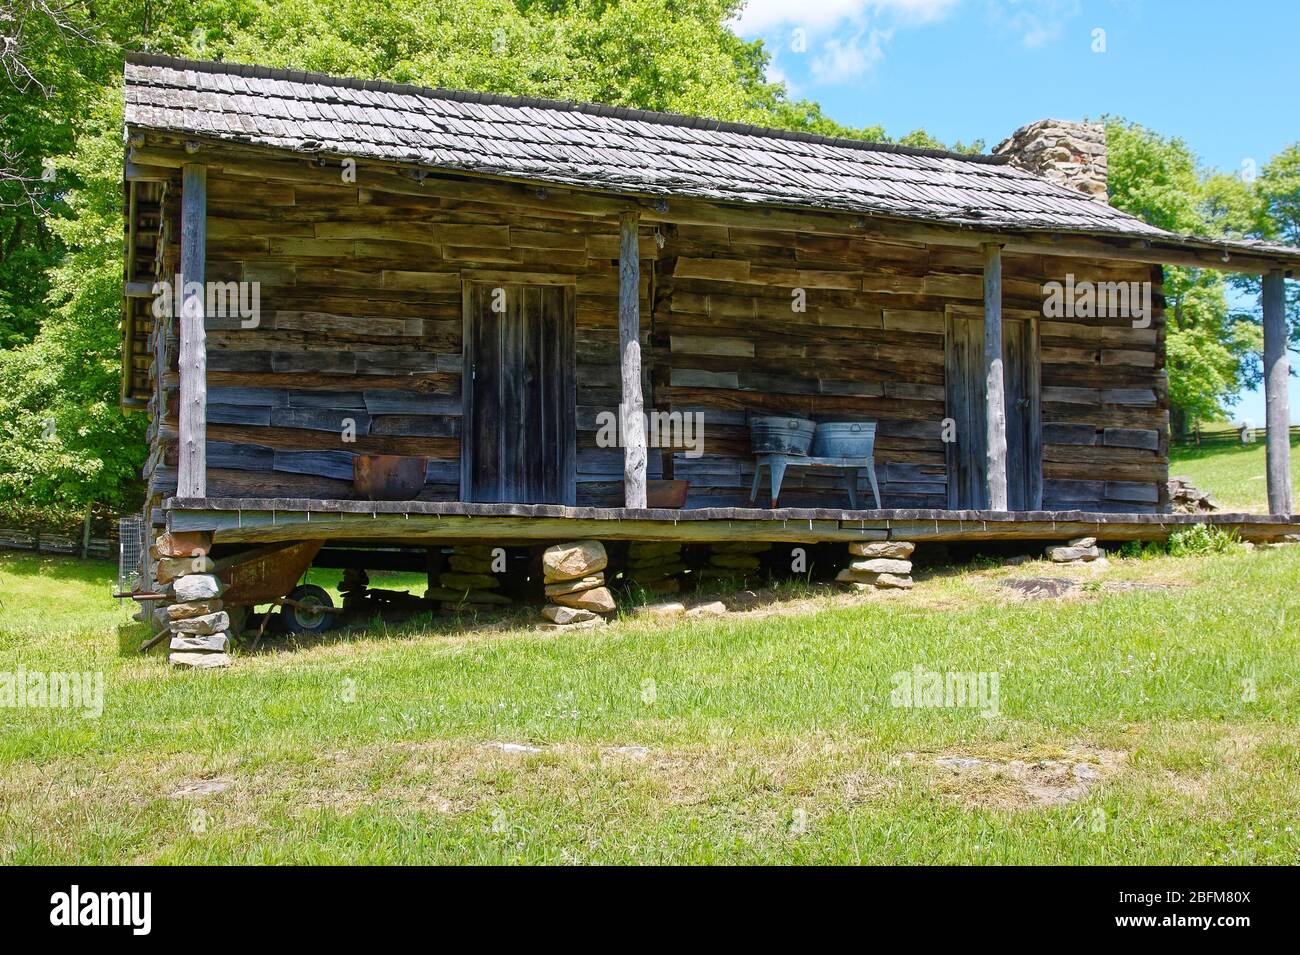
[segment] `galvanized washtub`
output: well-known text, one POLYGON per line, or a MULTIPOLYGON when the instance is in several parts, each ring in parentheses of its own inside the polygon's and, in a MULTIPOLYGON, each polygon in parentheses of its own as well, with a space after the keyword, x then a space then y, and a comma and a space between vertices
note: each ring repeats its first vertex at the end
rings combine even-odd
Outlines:
POLYGON ((755 416, 750 418, 751 442, 753 454, 778 454, 807 455, 813 440, 816 423, 810 420, 793 416, 755 416))
POLYGON ((812 444, 812 456, 819 458, 868 458, 873 456, 875 435, 877 426, 875 422, 824 422, 817 425, 812 444))

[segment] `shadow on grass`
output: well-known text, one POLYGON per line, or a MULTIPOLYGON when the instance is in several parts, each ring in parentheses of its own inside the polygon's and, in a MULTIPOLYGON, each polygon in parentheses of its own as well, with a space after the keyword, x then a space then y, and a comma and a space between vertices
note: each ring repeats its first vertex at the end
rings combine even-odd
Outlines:
POLYGON ((72 581, 111 588, 116 579, 117 567, 112 561, 96 560, 82 560, 76 557, 61 555, 35 554, 18 551, 0 551, 0 575, 11 575, 15 577, 36 577, 64 581, 72 581))

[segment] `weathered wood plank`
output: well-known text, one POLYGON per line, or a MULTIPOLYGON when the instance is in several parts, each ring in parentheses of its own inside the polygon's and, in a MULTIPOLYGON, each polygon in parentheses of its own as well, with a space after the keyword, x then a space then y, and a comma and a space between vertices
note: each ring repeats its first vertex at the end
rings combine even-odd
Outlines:
POLYGON ((1002 319, 1002 280, 1001 247, 993 242, 983 246, 984 256, 983 291, 984 301, 984 355, 987 440, 986 444, 987 466, 985 475, 988 505, 992 510, 1002 511, 1008 508, 1006 412, 1004 384, 1002 319))
POLYGON ((206 349, 204 325, 207 203, 206 193, 207 171, 203 164, 189 163, 182 168, 181 269, 183 289, 175 291, 181 300, 179 362, 180 382, 178 493, 202 497, 206 492, 206 349))
POLYGON ((1284 275, 1280 269, 1273 269, 1263 277, 1262 294, 1267 445, 1266 450, 1267 485, 1269 509, 1272 514, 1290 515, 1293 509, 1290 458, 1289 372, 1288 349, 1289 329, 1285 312, 1284 275))
POLYGON ((174 499, 166 502, 167 525, 171 531, 214 530, 216 542, 255 542, 338 537, 354 540, 478 540, 518 541, 589 537, 608 540, 760 540, 802 542, 877 539, 880 531, 900 540, 1066 539, 1087 534, 1107 540, 1162 539, 1176 528, 1204 524, 1233 528, 1245 540, 1270 540, 1295 531, 1300 522, 1275 516, 1236 514, 1178 515, 1141 512, 1011 512, 898 509, 854 512, 845 510, 706 508, 686 511, 532 505, 296 499, 174 499))
POLYGON ((644 429, 640 332, 640 272, 638 238, 639 219, 635 213, 626 213, 620 217, 619 306, 619 344, 621 380, 622 384, 620 414, 623 424, 625 507, 642 509, 646 503, 646 437, 644 429))

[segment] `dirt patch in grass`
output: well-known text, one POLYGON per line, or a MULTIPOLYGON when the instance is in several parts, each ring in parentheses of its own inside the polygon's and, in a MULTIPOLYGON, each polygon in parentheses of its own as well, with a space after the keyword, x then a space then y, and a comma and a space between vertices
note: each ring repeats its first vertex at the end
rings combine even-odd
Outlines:
POLYGON ((1001 758, 957 753, 940 755, 929 760, 928 773, 932 784, 943 796, 967 805, 1009 810, 1047 808, 1075 802, 1122 771, 1127 758, 1125 751, 1076 746, 1056 755, 1028 756, 1020 758, 1001 758))

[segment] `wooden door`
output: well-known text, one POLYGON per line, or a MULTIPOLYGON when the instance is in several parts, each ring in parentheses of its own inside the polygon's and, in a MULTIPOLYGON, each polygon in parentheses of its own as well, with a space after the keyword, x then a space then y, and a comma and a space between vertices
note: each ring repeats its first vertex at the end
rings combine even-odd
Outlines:
POLYGON ((576 500, 576 412, 573 298, 572 287, 470 282, 464 292, 465 334, 464 425, 462 431, 462 499, 474 502, 546 503, 573 504, 576 500))
MULTIPOLYGON (((948 487, 949 508, 957 509, 987 509, 988 503, 985 489, 986 453, 985 377, 983 367, 983 320, 958 316, 948 314, 945 363, 947 414, 953 421, 954 440, 947 443, 948 487)), ((1042 507, 1042 454, 1039 367, 1036 321, 1003 319, 1003 367, 1006 402, 1008 504, 1009 510, 1036 510, 1042 507)))

